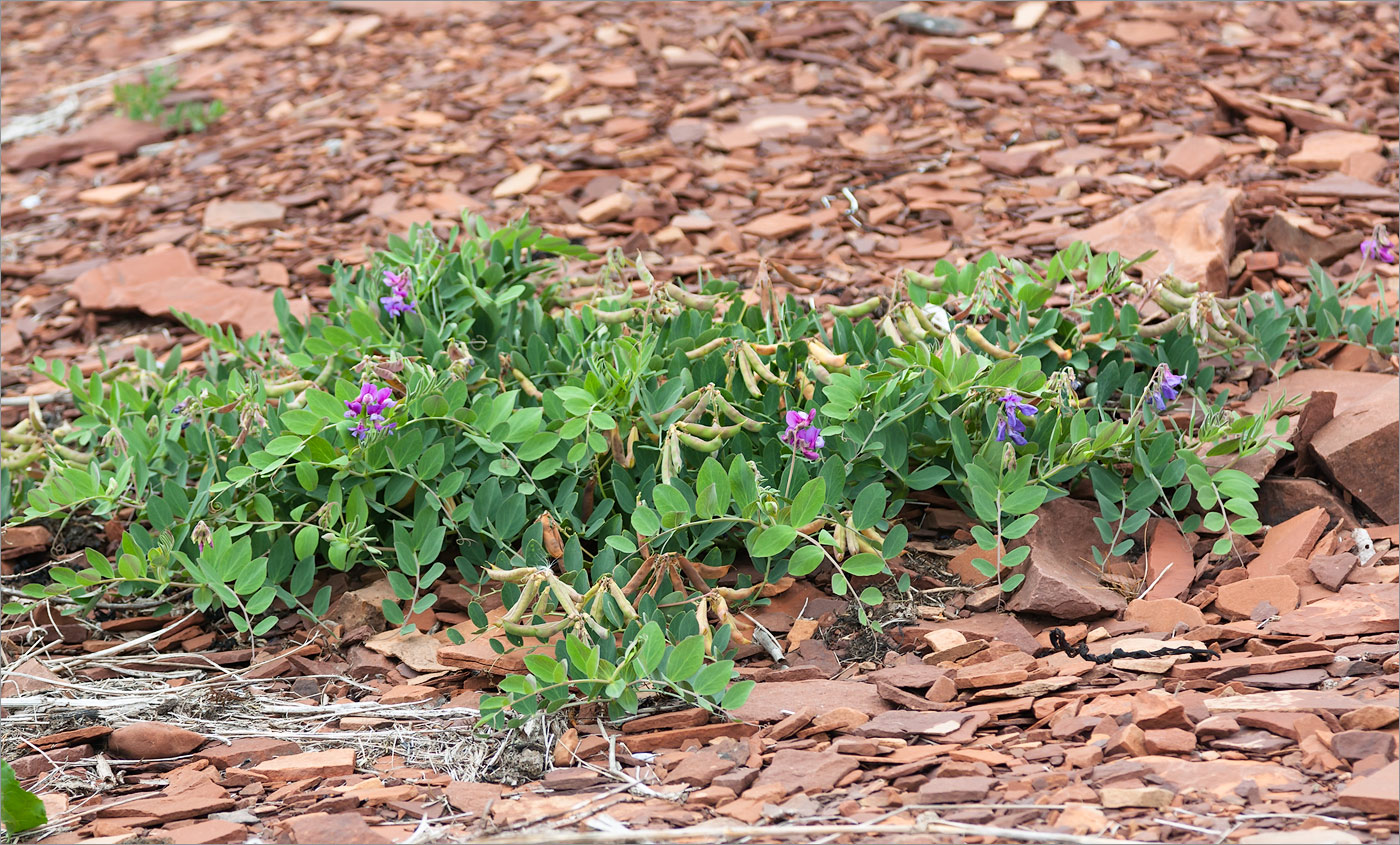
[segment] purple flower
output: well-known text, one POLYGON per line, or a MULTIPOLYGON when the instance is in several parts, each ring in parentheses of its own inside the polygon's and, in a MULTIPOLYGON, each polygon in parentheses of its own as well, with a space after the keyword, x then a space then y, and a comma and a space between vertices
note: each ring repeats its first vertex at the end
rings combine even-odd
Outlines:
POLYGON ((368 436, 370 429, 365 423, 371 423, 376 431, 394 430, 395 423, 385 421, 384 412, 397 404, 392 398, 392 389, 387 386, 379 388, 370 382, 365 382, 359 395, 354 399, 345 401, 347 409, 344 415, 346 419, 354 419, 358 422, 350 431, 356 437, 363 440, 368 436))
POLYGON ((826 444, 820 433, 820 429, 814 426, 817 410, 809 411, 788 411, 785 415, 786 429, 780 436, 780 440, 790 446, 808 460, 817 460, 820 456, 819 450, 826 444))
POLYGON ((1360 250, 1364 258, 1393 264, 1397 262, 1397 253, 1395 246, 1391 244, 1387 233, 1379 227, 1373 237, 1362 241, 1360 245, 1360 250))
POLYGON ((407 272, 401 273, 396 273, 385 269, 383 281, 390 289, 390 295, 380 298, 381 304, 390 317, 396 317, 404 313, 416 313, 416 299, 409 301, 412 295, 412 283, 407 272))
POLYGON ((1025 424, 1018 415, 1033 416, 1038 412, 1035 407, 1022 401, 1020 397, 1013 393, 1007 393, 998 400, 1003 403, 998 415, 998 421, 995 439, 999 442, 1005 442, 1009 439, 1014 445, 1025 445, 1027 441, 1024 434, 1027 429, 1025 424))
POLYGON ((1148 398, 1158 413, 1165 412, 1167 403, 1176 400, 1179 395, 1183 381, 1183 377, 1172 373, 1168 365, 1162 364, 1154 375, 1155 388, 1150 392, 1148 398))

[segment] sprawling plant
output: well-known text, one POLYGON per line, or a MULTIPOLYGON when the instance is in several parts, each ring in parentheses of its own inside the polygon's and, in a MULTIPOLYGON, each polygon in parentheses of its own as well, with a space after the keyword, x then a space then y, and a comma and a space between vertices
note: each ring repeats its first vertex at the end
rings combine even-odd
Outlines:
MULTIPOLYGON (((887 296, 821 313, 775 295, 765 269, 748 300, 731 280, 656 281, 643 265, 613 253, 586 285, 561 277, 550 257, 594 258, 522 221, 495 232, 466 217, 445 241, 419 227, 357 269, 336 264, 327 312, 300 322, 277 297, 280 337, 245 340, 183 314, 181 319, 211 342, 202 376, 186 375, 178 347, 161 363, 139 348, 133 362, 86 376, 55 361, 34 366, 70 391, 81 416, 51 431, 36 411, 5 437, 8 498, 18 520, 122 515, 130 520, 115 561, 89 548, 82 568, 53 566, 51 585, 26 585, 26 598, 56 597, 85 606, 113 596, 153 595, 225 612, 237 631, 263 636, 286 609, 320 618, 330 603, 329 573, 367 567, 382 569, 397 598, 382 608, 393 625, 433 606, 438 580, 456 577, 484 598, 469 611, 477 628, 497 627, 513 643, 558 638, 553 658, 536 653, 481 706, 491 721, 584 699, 605 700, 617 714, 637 709, 639 692, 660 691, 709 707, 737 707, 748 693, 723 654, 745 635, 737 614, 801 577, 820 577, 863 610, 884 600, 878 581, 909 537, 898 517, 910 492, 939 488, 977 518, 976 541, 996 555, 978 565, 1010 592, 1029 549, 1007 546, 1032 528, 1039 507, 1088 475, 1100 505, 1101 561, 1138 543, 1150 514, 1182 518, 1183 529, 1222 533, 1216 552, 1257 528, 1254 480, 1220 461, 1281 445, 1269 416, 1240 417, 1204 400, 1218 364, 1237 352, 1274 362, 1284 350, 1274 339, 1319 330, 1307 312, 1262 300, 1220 301, 1171 278, 1144 290, 1123 276, 1130 263, 1074 245, 1039 268, 990 256, 961 268, 942 261, 930 277, 911 273, 887 296), (1157 303, 1167 316, 1144 326, 1135 303, 1157 303), (1162 416, 1182 393, 1196 398, 1188 413, 1162 416)), ((1393 327, 1371 317, 1375 344, 1393 343, 1393 327)), ((1344 331, 1360 319, 1340 312, 1328 318, 1344 331)))

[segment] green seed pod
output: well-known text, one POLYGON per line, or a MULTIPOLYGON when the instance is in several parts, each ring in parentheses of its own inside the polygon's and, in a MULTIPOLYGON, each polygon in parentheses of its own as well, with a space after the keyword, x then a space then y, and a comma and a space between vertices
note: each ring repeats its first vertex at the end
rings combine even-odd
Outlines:
POLYGON ((594 310, 594 317, 600 322, 612 325, 624 323, 636 317, 640 310, 635 307, 629 307, 616 311, 606 312, 594 310))
POLYGON ((846 317, 853 320, 869 315, 880 307, 881 303, 880 297, 874 296, 860 302, 847 306, 830 306, 828 310, 834 317, 846 317))
POLYGON ((702 439, 691 434, 681 429, 676 429, 676 436, 680 442, 689 447, 698 451, 708 453, 712 453, 719 450, 723 445, 723 440, 717 438, 710 440, 702 439))

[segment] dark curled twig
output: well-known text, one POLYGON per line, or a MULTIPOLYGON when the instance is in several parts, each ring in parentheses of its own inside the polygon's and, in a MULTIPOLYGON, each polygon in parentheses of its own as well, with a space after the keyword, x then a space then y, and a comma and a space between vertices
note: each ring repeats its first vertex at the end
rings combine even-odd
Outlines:
POLYGON ((1049 653, 1062 652, 1069 656, 1077 656, 1101 665, 1120 658, 1142 659, 1165 656, 1182 655, 1189 656, 1192 661, 1202 661, 1220 658, 1220 653, 1213 649, 1190 646, 1168 646, 1155 650, 1126 650, 1119 648, 1105 654, 1090 654, 1086 643, 1081 642, 1074 646, 1069 645, 1063 631, 1057 627, 1050 631, 1051 648, 1049 653))

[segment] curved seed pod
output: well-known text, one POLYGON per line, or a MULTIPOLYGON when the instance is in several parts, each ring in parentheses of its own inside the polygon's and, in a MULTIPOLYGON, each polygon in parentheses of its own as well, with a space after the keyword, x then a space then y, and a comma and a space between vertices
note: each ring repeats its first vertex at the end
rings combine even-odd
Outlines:
POLYGON ((737 365, 744 384, 751 396, 757 399, 762 399, 764 394, 758 385, 750 364, 747 357, 739 351, 736 355, 737 365))
POLYGON ((763 584, 756 584, 747 588, 739 589, 724 587, 717 587, 712 591, 726 602, 740 602, 749 600, 760 588, 763 584))
POLYGON ((807 365, 815 379, 824 385, 830 385, 832 380, 831 373, 823 366, 815 360, 809 358, 807 365))
POLYGON ((677 429, 676 435, 680 442, 691 448, 704 453, 712 453, 723 447, 723 440, 720 439, 706 440, 699 438, 683 430, 677 429))
POLYGON ((893 321, 890 315, 886 315, 879 323, 880 328, 894 343, 895 347, 903 347, 907 342, 895 326, 893 321))
POLYGON ((674 412, 692 407, 706 389, 702 387, 695 390, 683 397, 670 407, 650 415, 651 419, 656 422, 662 422, 674 412))
POLYGON ((556 559, 562 558, 564 553, 564 546, 558 526, 550 513, 544 512, 537 521, 543 526, 543 545, 548 555, 556 559))
POLYGON ((933 291, 937 291, 941 290, 941 279, 926 276, 907 269, 904 272, 904 279, 907 284, 919 287, 926 290, 933 291))
POLYGON ((824 367, 828 369, 839 369, 847 365, 847 353, 837 355, 829 349, 818 339, 813 338, 805 340, 810 358, 814 359, 824 367))
POLYGON ((683 471, 685 465, 684 462, 679 439, 677 433, 673 430, 669 445, 672 456, 672 464, 673 472, 678 472, 683 471))
POLYGON ((690 292, 673 282, 668 282, 663 288, 671 298, 685 306, 697 310, 712 311, 718 303, 718 298, 714 296, 695 293, 690 292))
POLYGON ((814 398, 815 392, 815 384, 804 369, 798 369, 796 375, 797 389, 804 402, 810 401, 814 398))
POLYGON ((697 347, 684 353, 686 358, 691 360, 695 360, 711 353, 720 348, 732 339, 725 337, 719 337, 697 347))
POLYGON ((677 425, 682 430, 702 439, 708 440, 720 437, 727 438, 737 433, 741 427, 738 423, 725 426, 717 425, 707 425, 683 421, 677 425))
POLYGON ((526 611, 534 601, 539 592, 540 580, 536 578, 525 583, 521 595, 508 611, 502 617, 502 621, 517 622, 523 617, 526 611))
POLYGON ((567 618, 560 619, 553 622, 530 626, 521 624, 515 621, 508 621, 503 618, 499 624, 501 628, 505 633, 523 637, 534 637, 540 639, 547 639, 560 632, 573 623, 573 619, 567 618))
POLYGON ((635 307, 629 307, 616 311, 606 312, 594 310, 594 317, 600 322, 613 325, 626 322, 637 316, 639 309, 635 307))
POLYGON ((910 320, 906 313, 901 313, 895 319, 895 324, 901 335, 914 342, 922 341, 929 333, 919 325, 918 320, 910 320))
POLYGON ((1067 361, 1072 357, 1072 353, 1060 346, 1053 339, 1046 339, 1045 342, 1047 347, 1059 357, 1063 361, 1067 361))
POLYGON ((786 384, 780 378, 776 376, 762 359, 752 344, 743 344, 740 351, 747 357, 756 375, 773 384, 786 384))
POLYGON ((1222 326, 1232 335, 1239 340, 1246 342, 1253 342, 1254 338, 1231 317, 1224 312, 1218 300, 1212 304, 1212 310, 1216 323, 1222 326))
POLYGON ((1012 359, 1018 357, 1013 353, 995 346, 983 336, 977 327, 970 325, 963 325, 964 330, 969 340, 980 349, 995 358, 1000 359, 1012 359))
POLYGON ((663 484, 669 484, 669 481, 674 477, 676 468, 672 456, 671 441, 675 438, 671 437, 662 441, 660 445, 661 458, 659 471, 661 480, 663 484))
POLYGON ((713 609, 720 626, 729 625, 731 632, 731 640, 741 644, 747 644, 751 642, 750 637, 743 633, 738 624, 738 620, 733 616, 725 602, 718 596, 713 596, 711 601, 713 609))
POLYGON ((749 342, 749 346, 760 355, 774 355, 778 350, 779 344, 764 344, 749 342))
POLYGON ((544 617, 549 612, 551 603, 551 597, 549 592, 545 591, 540 593, 537 597, 531 610, 532 616, 544 617))
POLYGON ((693 562, 683 556, 678 555, 676 559, 677 564, 696 589, 703 592, 711 589, 704 578, 703 578, 693 562))
POLYGON ((730 565, 712 566, 697 562, 692 563, 698 573, 705 579, 717 579, 721 578, 729 572, 730 565))
MULTIPOLYGON (((914 307, 910 307, 910 312, 913 316, 916 322, 929 334, 939 337, 944 337, 947 333, 946 328, 942 328, 937 325, 922 308, 914 307)), ((940 308, 938 312, 946 323, 946 313, 940 308)))
POLYGON ((526 567, 509 570, 496 569, 488 566, 482 569, 483 573, 493 580, 509 583, 520 584, 537 575, 539 570, 526 567))
MULTIPOLYGON (((1179 311, 1166 320, 1158 323, 1147 325, 1139 325, 1137 330, 1142 336, 1154 338, 1160 337, 1180 327, 1187 320, 1188 311, 1179 311)), ((1091 336, 1085 335, 1084 342, 1091 342, 1091 336)))
POLYGON ((709 408, 715 391, 708 390, 697 399, 692 409, 681 419, 686 422, 698 422, 709 408))
POLYGON ((624 619, 624 623, 629 623, 638 618, 638 614, 633 606, 625 595, 623 590, 617 585, 615 581, 608 579, 608 591, 614 600, 618 605, 624 619))
POLYGON ((648 575, 652 572, 655 559, 654 557, 647 557, 641 564, 633 575, 622 589, 624 593, 633 593, 641 587, 648 575))
POLYGON ((695 615, 700 634, 703 638, 706 654, 710 654, 713 644, 713 637, 709 621, 708 602, 706 598, 702 597, 697 603, 695 611, 695 615))
POLYGON ((520 384, 522 392, 531 397, 537 400, 543 400, 543 394, 523 372, 516 368, 512 368, 512 374, 520 384))
POLYGON ((759 421, 751 419, 736 408, 720 393, 714 391, 713 399, 722 414, 748 431, 757 432, 762 430, 763 424, 759 421))
POLYGON ((869 315, 881 306, 881 299, 877 295, 857 303, 847 306, 832 305, 827 309, 834 317, 844 317, 855 319, 869 315))
POLYGON ((674 565, 669 565, 664 568, 674 591, 683 594, 685 593, 685 586, 678 567, 674 565))
POLYGON ((818 532, 829 523, 825 518, 818 518, 807 524, 802 526, 797 529, 798 533, 806 536, 810 536, 818 532))

